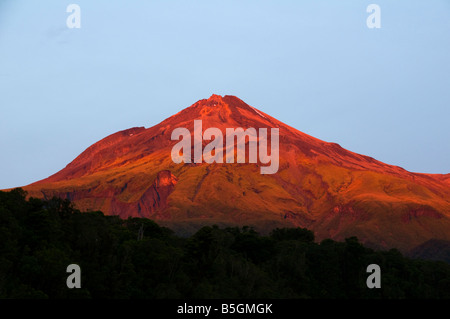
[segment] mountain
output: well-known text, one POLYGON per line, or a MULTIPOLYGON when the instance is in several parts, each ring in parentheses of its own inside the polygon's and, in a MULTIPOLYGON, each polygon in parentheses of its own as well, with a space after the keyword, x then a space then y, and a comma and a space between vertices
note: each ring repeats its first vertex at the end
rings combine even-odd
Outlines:
MULTIPOLYGON (((274 227, 289 226, 306 227, 314 231, 318 239, 329 238, 340 240, 354 235, 367 245, 379 248, 396 248, 407 251, 431 239, 450 240, 450 175, 413 173, 396 166, 386 164, 369 157, 351 152, 334 143, 325 142, 303 133, 248 105, 237 97, 213 95, 196 103, 150 128, 136 127, 112 134, 89 147, 62 170, 47 178, 24 187, 30 196, 44 198, 55 196, 70 199, 82 210, 100 210, 107 214, 150 218, 182 232, 207 224, 231 225, 254 225, 259 231, 268 231, 274 227), (201 120, 203 129, 214 127, 225 133, 227 128, 268 128, 268 140, 272 139, 271 128, 279 128, 279 166, 276 174, 261 174, 262 162, 250 163, 247 153, 245 163, 174 163, 171 156, 172 147, 180 141, 170 139, 175 128, 186 128, 194 135, 194 120, 201 120)), ((192 145, 191 156, 196 152, 192 145)), ((210 141, 202 141, 204 147, 210 141)))
POLYGON ((416 247, 407 253, 406 256, 416 259, 436 260, 440 261, 444 261, 450 264, 450 241, 433 239, 431 239, 416 247))

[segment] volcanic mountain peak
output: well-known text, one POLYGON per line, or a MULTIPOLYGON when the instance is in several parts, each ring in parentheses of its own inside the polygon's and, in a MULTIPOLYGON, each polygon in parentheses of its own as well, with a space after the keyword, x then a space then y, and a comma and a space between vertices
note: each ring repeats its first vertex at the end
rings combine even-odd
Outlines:
POLYGON ((214 105, 225 104, 225 103, 222 96, 221 95, 213 94, 207 99, 202 100, 200 100, 205 102, 203 103, 212 103, 214 105))
POLYGON ((223 96, 216 94, 212 94, 209 98, 200 100, 193 104, 192 107, 202 106, 209 106, 209 107, 213 106, 222 107, 226 105, 227 105, 231 104, 227 102, 227 100, 245 104, 243 101, 238 98, 234 96, 227 95, 223 96))
MULTIPOLYGON (((229 103, 227 103, 221 95, 213 94, 208 98, 206 99, 202 99, 196 102, 187 109, 192 108, 206 109, 210 108, 213 109, 228 108, 230 107, 229 103)), ((232 97, 236 99, 238 98, 234 97, 232 97)))
POLYGON ((224 101, 220 95, 212 95, 209 99, 202 101, 197 106, 201 107, 200 113, 203 117, 218 114, 223 122, 227 121, 232 112, 229 104, 224 101))
MULTIPOLYGON (((308 227, 315 231, 318 238, 342 239, 346 236, 358 236, 362 241, 386 247, 411 248, 431 238, 450 240, 450 189, 449 176, 412 173, 405 170, 344 149, 337 144, 322 141, 297 130, 258 110, 234 96, 214 94, 207 99, 200 100, 158 124, 146 129, 142 127, 129 129, 110 135, 89 147, 62 170, 46 179, 24 187, 31 196, 48 198, 54 196, 71 199, 80 209, 99 210, 111 215, 147 217, 186 226, 190 223, 225 223, 263 225, 266 229, 286 225, 308 227), (202 120, 202 133, 208 128, 219 128, 224 134, 227 128, 256 128, 279 128, 279 170, 274 175, 260 175, 260 163, 192 163, 174 163, 171 157, 171 150, 178 141, 171 139, 172 132, 178 128, 187 128, 193 136, 195 120, 202 120)), ((210 142, 203 140, 203 147, 210 142)))
POLYGON ((207 99, 199 100, 198 102, 194 103, 191 107, 200 109, 200 116, 210 116, 219 113, 222 117, 222 122, 226 119, 232 114, 236 117, 253 117, 250 115, 257 115, 263 118, 268 119, 262 112, 251 106, 247 104, 236 96, 228 95, 223 96, 215 94, 213 94, 207 99), (245 111, 250 112, 250 114, 246 114, 245 111))

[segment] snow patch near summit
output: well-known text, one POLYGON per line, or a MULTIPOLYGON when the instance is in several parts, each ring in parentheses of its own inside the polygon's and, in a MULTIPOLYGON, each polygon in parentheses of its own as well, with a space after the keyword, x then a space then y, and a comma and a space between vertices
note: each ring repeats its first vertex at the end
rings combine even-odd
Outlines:
POLYGON ((264 118, 267 118, 262 114, 255 108, 249 105, 256 113, 264 118))

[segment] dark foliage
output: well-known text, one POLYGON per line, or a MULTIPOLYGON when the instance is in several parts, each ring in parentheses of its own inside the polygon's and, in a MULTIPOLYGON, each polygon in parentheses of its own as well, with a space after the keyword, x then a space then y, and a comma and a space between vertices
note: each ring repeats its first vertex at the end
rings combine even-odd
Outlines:
POLYGON ((0 298, 450 298, 450 265, 443 262, 416 260, 405 258, 397 250, 375 251, 365 247, 354 237, 338 242, 329 239, 318 243, 314 242, 314 233, 305 229, 275 229, 270 236, 261 236, 250 227, 221 229, 217 227, 205 227, 189 238, 181 238, 150 220, 137 218, 121 219, 115 216, 105 216, 100 212, 82 213, 75 209, 69 201, 56 198, 46 201, 31 198, 26 201, 26 193, 19 188, 9 192, 0 192, 0 298), (79 264, 82 272, 82 289, 69 289, 66 285, 67 276, 66 269, 69 264, 79 264), (382 269, 381 289, 370 289, 365 285, 368 274, 365 270, 369 264, 378 264, 382 269))

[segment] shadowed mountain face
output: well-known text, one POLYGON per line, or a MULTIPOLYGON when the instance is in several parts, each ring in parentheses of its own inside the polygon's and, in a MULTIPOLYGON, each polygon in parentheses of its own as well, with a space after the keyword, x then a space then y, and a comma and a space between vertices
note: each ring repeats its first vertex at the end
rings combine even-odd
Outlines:
POLYGON ((416 247, 406 254, 408 257, 418 259, 424 259, 446 261, 444 262, 450 263, 450 241, 442 240, 432 239, 416 247))
MULTIPOLYGON (((382 163, 372 158, 345 150, 337 144, 324 142, 301 132, 250 106, 234 96, 213 95, 208 99, 201 100, 151 128, 133 128, 113 134, 92 145, 63 169, 48 178, 24 187, 32 197, 48 198, 55 196, 71 199, 81 210, 98 210, 125 218, 131 216, 152 218, 163 224, 181 229, 206 223, 252 225, 263 231, 282 226, 300 226, 314 230, 318 239, 331 238, 339 240, 355 235, 368 245, 383 248, 395 247, 406 251, 432 238, 450 240, 450 175, 411 173, 399 167, 382 163), (279 168, 276 174, 260 174, 261 163, 248 164, 248 155, 246 163, 173 163, 171 156, 172 147, 178 142, 171 140, 172 131, 182 126, 194 134, 194 120, 201 119, 203 131, 209 127, 219 128, 225 137, 226 128, 268 128, 279 128, 279 168)), ((203 141, 204 147, 210 141, 203 141)))

